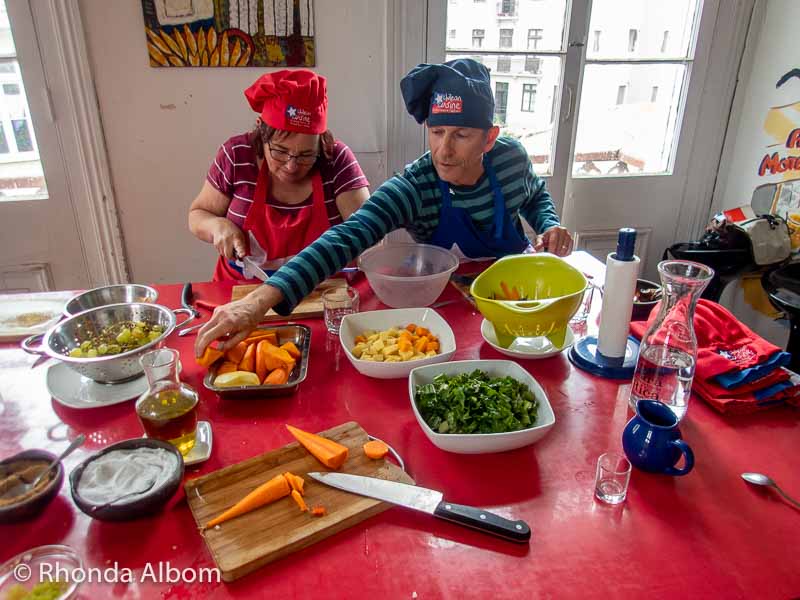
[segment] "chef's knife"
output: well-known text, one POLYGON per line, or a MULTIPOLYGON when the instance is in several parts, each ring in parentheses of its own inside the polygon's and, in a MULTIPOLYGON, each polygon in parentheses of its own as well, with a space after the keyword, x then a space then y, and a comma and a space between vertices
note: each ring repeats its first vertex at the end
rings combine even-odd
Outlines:
POLYGON ((521 520, 512 521, 478 508, 451 503, 443 500, 443 496, 440 492, 412 485, 375 478, 341 473, 323 472, 309 472, 309 476, 322 483, 352 493, 373 498, 427 513, 440 518, 518 543, 529 542, 531 531, 527 523, 521 520))
POLYGON ((245 256, 241 259, 244 264, 243 274, 248 278, 257 278, 264 282, 266 282, 269 278, 265 271, 249 256, 245 256))
POLYGON ((181 299, 181 303, 183 307, 191 312, 193 318, 198 318, 200 315, 198 311, 194 308, 192 304, 193 298, 193 291, 191 283, 185 283, 182 290, 181 299))

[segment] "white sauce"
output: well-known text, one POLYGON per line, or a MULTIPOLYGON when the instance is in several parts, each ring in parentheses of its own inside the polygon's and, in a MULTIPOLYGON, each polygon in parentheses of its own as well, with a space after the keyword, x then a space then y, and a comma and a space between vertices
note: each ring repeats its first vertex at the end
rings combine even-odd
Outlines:
POLYGON ((155 492, 165 485, 178 466, 177 457, 169 451, 159 448, 148 448, 144 447, 130 450, 114 450, 90 462, 84 470, 77 486, 78 493, 83 499, 96 505, 113 503, 121 505, 136 501, 155 492))

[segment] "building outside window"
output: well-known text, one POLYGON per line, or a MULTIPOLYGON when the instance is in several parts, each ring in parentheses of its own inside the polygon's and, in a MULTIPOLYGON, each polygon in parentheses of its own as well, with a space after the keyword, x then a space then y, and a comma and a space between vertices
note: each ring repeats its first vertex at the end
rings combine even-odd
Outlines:
POLYGON ((666 53, 668 45, 669 36, 669 32, 670 31, 666 30, 663 33, 663 37, 661 47, 661 53, 666 53))
POLYGON ((638 29, 629 29, 629 33, 628 52, 632 53, 635 52, 638 36, 638 29))
POLYGON ((485 34, 485 29, 472 29, 472 48, 481 48, 485 34))
POLYGON ((504 125, 506 124, 508 92, 509 84, 506 82, 495 82, 495 105, 494 122, 498 125, 504 125))
POLYGON ((510 72, 511 62, 511 56, 499 56, 497 60, 497 71, 506 73, 510 72))
POLYGON ((534 112, 534 107, 536 95, 536 84, 523 84, 522 99, 522 103, 521 110, 524 112, 534 112))
POLYGON ((529 29, 528 32, 527 49, 538 49, 539 43, 543 37, 543 29, 529 29))
POLYGON ((537 74, 541 72, 541 58, 534 56, 526 56, 524 70, 529 73, 535 73, 537 74))
POLYGON ((501 0, 500 13, 501 16, 514 16, 516 13, 515 8, 515 4, 516 4, 515 0, 501 0))
POLYGON ((499 48, 512 48, 513 42, 513 29, 500 29, 499 36, 499 48))
POLYGON ((621 105, 624 103, 627 89, 627 86, 623 85, 619 85, 617 92, 616 104, 621 105))
POLYGON ((593 52, 599 52, 600 50, 600 43, 601 31, 596 29, 593 33, 593 52))

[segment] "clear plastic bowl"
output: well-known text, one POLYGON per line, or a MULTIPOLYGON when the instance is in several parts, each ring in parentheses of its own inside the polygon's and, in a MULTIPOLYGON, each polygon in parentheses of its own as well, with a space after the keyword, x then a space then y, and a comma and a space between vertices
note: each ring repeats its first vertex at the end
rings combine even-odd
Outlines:
POLYGON ((437 299, 448 283, 450 275, 459 265, 458 259, 452 252, 437 246, 422 244, 388 244, 373 247, 362 254, 358 260, 358 266, 365 273, 371 287, 381 302, 393 308, 423 307, 432 303, 437 299))

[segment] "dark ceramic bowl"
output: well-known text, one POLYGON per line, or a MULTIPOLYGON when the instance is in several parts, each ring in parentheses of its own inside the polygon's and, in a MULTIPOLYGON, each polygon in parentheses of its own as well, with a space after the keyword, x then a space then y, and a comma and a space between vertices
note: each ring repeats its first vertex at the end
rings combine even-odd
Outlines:
MULTIPOLYGON (((0 522, 11 522, 29 518, 42 511, 47 504, 57 495, 62 485, 64 477, 64 468, 60 462, 56 468, 56 476, 41 490, 35 495, 22 502, 0 507, 0 522)), ((43 450, 26 450, 11 457, 0 461, 0 465, 4 465, 21 460, 39 460, 46 461, 49 465, 57 456, 43 450)))
POLYGON ((72 471, 69 478, 72 498, 80 510, 91 517, 101 520, 112 521, 121 521, 135 519, 158 512, 165 505, 178 489, 182 481, 184 470, 184 463, 183 458, 177 448, 166 442, 145 438, 139 438, 122 441, 107 447, 91 456, 72 471), (78 492, 78 485, 84 470, 91 462, 108 453, 115 450, 135 449, 144 447, 164 449, 174 454, 178 460, 178 465, 165 484, 153 492, 133 502, 98 506, 81 497, 78 492))
MULTIPOLYGON (((652 310, 661 300, 661 294, 659 294, 652 301, 640 301, 634 300, 632 311, 632 321, 646 321, 649 317, 652 310)), ((637 294, 644 290, 661 289, 661 285, 654 282, 642 279, 637 279, 636 288, 637 294)))

